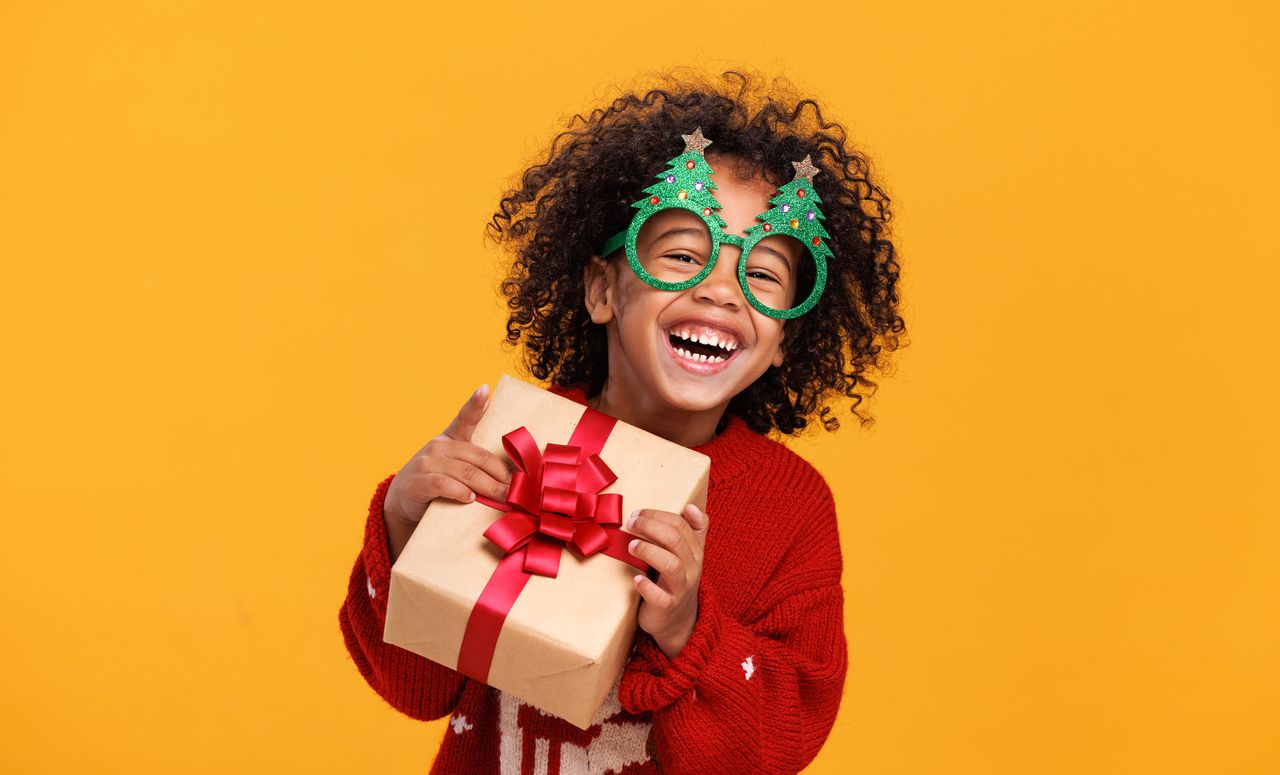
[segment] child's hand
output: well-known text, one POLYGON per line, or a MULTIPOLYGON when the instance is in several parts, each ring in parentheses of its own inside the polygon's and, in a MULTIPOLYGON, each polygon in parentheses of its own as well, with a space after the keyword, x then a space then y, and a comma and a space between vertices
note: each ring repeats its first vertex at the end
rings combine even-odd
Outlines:
POLYGON ((632 540, 628 547, 632 554, 646 562, 660 573, 656 583, 643 575, 635 575, 637 588, 643 598, 639 612, 639 626, 651 635, 669 658, 673 658, 682 650, 692 633, 697 617, 697 593, 702 572, 703 552, 709 520, 708 515, 693 504, 688 504, 680 515, 662 511, 645 509, 637 510, 625 528, 640 537, 632 540))
POLYGON ((487 385, 483 385, 468 399, 447 429, 424 445, 404 466, 392 481, 385 498, 383 513, 394 559, 424 514, 429 503, 439 496, 464 503, 473 501, 477 492, 499 501, 505 500, 511 475, 506 462, 493 453, 471 443, 471 436, 486 407, 489 391, 487 385))

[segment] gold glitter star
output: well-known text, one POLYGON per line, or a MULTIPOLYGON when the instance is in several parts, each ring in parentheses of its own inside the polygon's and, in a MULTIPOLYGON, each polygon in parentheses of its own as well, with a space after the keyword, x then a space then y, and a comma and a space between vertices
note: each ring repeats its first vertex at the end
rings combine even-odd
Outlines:
POLYGON ((811 155, 807 155, 802 162, 792 162, 797 178, 804 178, 811 186, 813 177, 821 171, 811 163, 811 155))
POLYGON ((688 153, 694 151, 705 155, 705 148, 713 143, 702 135, 700 126, 691 135, 681 135, 686 143, 684 153, 688 153))

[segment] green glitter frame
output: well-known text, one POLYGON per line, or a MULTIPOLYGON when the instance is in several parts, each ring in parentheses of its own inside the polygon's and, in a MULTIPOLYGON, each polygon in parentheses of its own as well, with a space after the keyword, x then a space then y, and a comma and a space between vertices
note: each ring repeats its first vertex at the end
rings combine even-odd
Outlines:
POLYGON ((741 248, 737 269, 740 287, 749 304, 764 315, 780 319, 797 318, 814 308, 824 291, 827 277, 826 258, 833 255, 824 241, 829 235, 820 222, 825 218, 817 207, 821 201, 811 185, 812 177, 818 173, 808 156, 801 162, 793 162, 797 177, 780 189, 770 201, 775 207, 756 216, 757 223, 747 229, 745 237, 723 231, 727 224, 716 212, 722 207, 711 192, 714 188, 713 174, 702 153, 710 141, 703 137, 700 128, 690 135, 682 135, 686 143, 685 152, 667 161, 668 169, 655 175, 660 182, 644 190, 651 195, 631 205, 638 210, 627 229, 608 238, 598 250, 598 255, 607 256, 625 245, 629 266, 642 281, 658 290, 679 291, 693 287, 710 273, 718 260, 721 245, 725 243, 741 248), (652 276, 641 264, 636 249, 636 239, 645 222, 654 214, 669 209, 684 209, 698 216, 706 225, 712 244, 709 261, 696 276, 679 282, 667 282, 652 276), (800 241, 812 256, 815 266, 814 284, 807 298, 792 308, 779 310, 764 304, 752 292, 747 281, 747 259, 752 248, 764 238, 784 234, 800 241), (810 207, 804 220, 788 214, 795 205, 807 203, 810 207), (707 179, 698 180, 703 173, 707 179))

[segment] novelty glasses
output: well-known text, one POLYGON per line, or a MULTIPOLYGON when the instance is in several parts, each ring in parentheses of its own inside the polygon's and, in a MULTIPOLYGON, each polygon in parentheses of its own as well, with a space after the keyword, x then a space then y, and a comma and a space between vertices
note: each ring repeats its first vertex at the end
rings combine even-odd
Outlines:
POLYGON ((773 207, 755 218, 759 220, 741 236, 725 231, 726 223, 717 211, 722 207, 713 194, 712 170, 702 153, 710 143, 697 128, 693 134, 684 136, 686 151, 668 161, 668 170, 657 175, 659 182, 644 190, 648 197, 632 204, 638 209, 627 230, 611 236, 599 248, 598 255, 607 256, 625 245, 629 265, 640 279, 657 290, 684 291, 705 279, 714 267, 723 243, 741 248, 737 269, 739 284, 748 303, 766 316, 784 319, 799 317, 814 307, 826 286, 826 260, 833 255, 824 240, 830 237, 820 221, 826 219, 817 206, 821 201, 812 188, 812 179, 819 171, 808 156, 801 162, 793 162, 797 176, 781 188, 770 201, 773 207), (813 280, 804 300, 788 309, 792 287, 803 292, 802 281, 813 280), (788 251, 800 256, 795 266, 788 258, 788 251), (660 220, 649 222, 659 212, 669 212, 660 220), (636 250, 638 241, 645 246, 643 251, 636 250), (800 245, 787 245, 788 238, 800 245))

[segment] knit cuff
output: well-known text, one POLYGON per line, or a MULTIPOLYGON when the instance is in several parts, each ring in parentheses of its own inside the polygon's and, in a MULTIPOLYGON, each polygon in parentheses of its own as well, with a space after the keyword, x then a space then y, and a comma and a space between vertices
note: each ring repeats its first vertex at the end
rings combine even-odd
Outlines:
POLYGON ((371 605, 380 623, 385 624, 391 570, 390 553, 383 511, 383 506, 388 489, 396 474, 392 474, 379 484, 372 498, 366 523, 362 554, 367 578, 366 583, 371 605))
POLYGON ((634 654, 623 675, 619 688, 620 704, 630 713, 659 710, 674 703, 698 685, 715 654, 721 637, 724 614, 708 584, 700 583, 698 591, 698 616, 688 642, 674 658, 669 658, 649 633, 640 630, 634 654))

